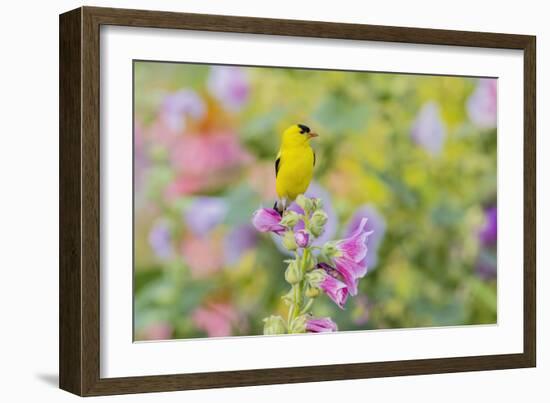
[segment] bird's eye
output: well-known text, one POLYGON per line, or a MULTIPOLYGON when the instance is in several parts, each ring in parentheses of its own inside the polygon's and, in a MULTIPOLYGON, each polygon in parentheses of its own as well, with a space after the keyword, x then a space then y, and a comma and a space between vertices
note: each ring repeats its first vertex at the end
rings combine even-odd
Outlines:
POLYGON ((302 124, 301 124, 296 125, 300 128, 300 133, 303 134, 308 133, 310 132, 310 128, 309 127, 302 124))

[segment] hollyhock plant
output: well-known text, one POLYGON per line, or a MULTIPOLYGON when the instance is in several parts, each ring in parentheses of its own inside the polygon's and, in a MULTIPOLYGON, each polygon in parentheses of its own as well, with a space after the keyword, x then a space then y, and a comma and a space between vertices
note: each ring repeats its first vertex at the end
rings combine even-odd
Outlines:
POLYGON ((316 246, 316 242, 325 232, 325 228, 330 218, 323 209, 323 200, 319 198, 310 198, 300 194, 295 202, 299 209, 286 209, 282 216, 275 209, 261 208, 255 212, 252 219, 255 228, 261 232, 269 232, 281 239, 280 244, 293 254, 294 258, 285 261, 288 265, 284 275, 291 288, 282 298, 289 307, 286 319, 278 315, 272 315, 264 319, 264 334, 299 333, 312 333, 336 331, 338 326, 330 319, 314 317, 312 312, 315 299, 323 293, 343 310, 349 295, 356 295, 358 282, 367 272, 365 261, 367 253, 367 238, 373 232, 366 229, 367 219, 363 218, 350 237, 335 241, 329 241, 320 246, 316 246))
POLYGON ((443 148, 446 134, 446 131, 444 123, 441 118, 438 104, 434 102, 429 102, 424 104, 413 123, 411 130, 411 137, 414 142, 415 143, 426 150, 431 155, 436 156, 440 154, 443 148))

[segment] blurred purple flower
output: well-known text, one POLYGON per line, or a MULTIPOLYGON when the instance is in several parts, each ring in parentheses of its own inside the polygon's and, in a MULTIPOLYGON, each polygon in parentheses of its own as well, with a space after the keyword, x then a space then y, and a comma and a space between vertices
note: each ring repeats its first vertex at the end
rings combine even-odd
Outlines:
POLYGON ((285 232, 286 228, 280 224, 281 219, 281 215, 274 209, 266 208, 261 208, 253 213, 253 218, 252 222, 254 226, 258 231, 263 232, 272 232, 279 235, 284 232, 285 232))
POLYGON ((225 219, 228 209, 227 205, 223 198, 215 197, 197 197, 184 213, 184 218, 190 230, 197 236, 205 236, 214 228, 220 224, 225 219))
POLYGON ((160 108, 162 118, 169 128, 178 132, 184 130, 186 123, 186 117, 189 116, 196 120, 200 119, 205 115, 206 109, 206 105, 200 96, 193 90, 184 89, 165 97, 160 108))
POLYGON ((211 70, 207 85, 210 93, 227 109, 231 111, 237 111, 241 109, 248 100, 250 89, 248 78, 245 70, 238 67, 230 66, 213 66, 211 70))
POLYGON ((366 245, 368 248, 368 253, 365 258, 361 263, 366 265, 370 270, 377 266, 378 260, 378 250, 384 238, 386 230, 386 223, 384 217, 379 212, 374 205, 368 204, 358 208, 348 223, 345 231, 344 232, 345 236, 351 236, 358 228, 363 218, 367 218, 365 229, 372 233, 366 240, 366 245))
POLYGON ((429 102, 424 104, 413 122, 411 130, 411 137, 414 142, 426 150, 430 154, 435 156, 441 153, 445 139, 446 133, 445 125, 440 116, 439 106, 434 102, 429 102))
POLYGON ((149 234, 149 243, 155 254, 159 258, 165 260, 169 258, 172 254, 172 245, 171 234, 168 225, 164 222, 158 222, 151 230, 149 234))
POLYGON ((484 246, 492 246, 496 244, 497 240, 498 231, 497 224, 497 206, 493 206, 485 209, 485 222, 484 226, 480 231, 478 235, 480 240, 484 246))
POLYGON ((467 110, 470 120, 475 124, 483 128, 495 128, 497 123, 497 79, 479 79, 477 87, 467 101, 467 110))
POLYGON ((306 331, 314 333, 327 332, 332 332, 338 330, 337 325, 330 318, 326 317, 327 318, 311 318, 307 320, 306 325, 306 331))
POLYGON ((230 265, 234 264, 238 262, 243 253, 255 247, 257 240, 257 233, 252 225, 248 224, 243 224, 232 229, 226 236, 224 242, 224 255, 226 263, 230 265))

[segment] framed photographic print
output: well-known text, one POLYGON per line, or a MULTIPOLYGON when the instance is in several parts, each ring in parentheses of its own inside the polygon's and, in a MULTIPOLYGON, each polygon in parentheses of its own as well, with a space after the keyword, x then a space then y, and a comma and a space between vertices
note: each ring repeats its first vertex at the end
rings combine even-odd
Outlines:
POLYGON ((535 366, 535 181, 535 36, 83 7, 60 15, 60 388, 83 396, 515 368, 535 366))

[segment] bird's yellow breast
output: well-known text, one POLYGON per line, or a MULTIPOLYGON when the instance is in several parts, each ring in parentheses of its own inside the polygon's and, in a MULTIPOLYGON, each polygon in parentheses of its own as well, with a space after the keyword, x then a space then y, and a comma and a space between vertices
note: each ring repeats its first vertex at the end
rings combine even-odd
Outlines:
POLYGON ((314 163, 314 156, 312 148, 307 143, 302 146, 286 148, 282 148, 280 152, 280 159, 279 170, 276 179, 276 190, 279 198, 286 198, 293 201, 299 194, 305 193, 312 179, 314 163))

